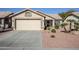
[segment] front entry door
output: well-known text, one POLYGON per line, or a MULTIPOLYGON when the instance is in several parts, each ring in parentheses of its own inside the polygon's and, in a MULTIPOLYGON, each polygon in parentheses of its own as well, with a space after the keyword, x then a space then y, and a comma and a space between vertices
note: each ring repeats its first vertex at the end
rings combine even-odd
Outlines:
POLYGON ((52 26, 52 20, 45 20, 45 29, 47 29, 47 28, 52 26))

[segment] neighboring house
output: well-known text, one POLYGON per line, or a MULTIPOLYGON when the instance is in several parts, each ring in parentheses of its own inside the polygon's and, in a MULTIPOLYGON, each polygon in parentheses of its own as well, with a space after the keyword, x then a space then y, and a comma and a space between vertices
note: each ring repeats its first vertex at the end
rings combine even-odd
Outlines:
POLYGON ((8 12, 0 12, 0 31, 3 31, 8 29, 11 28, 11 22, 12 22, 9 16, 13 14, 14 13, 8 12))
MULTIPOLYGON (((70 22, 67 20, 73 20, 77 22, 79 22, 79 12, 73 12, 66 17, 64 22, 68 24, 68 27, 70 27, 69 24, 70 26, 70 22)), ((74 22, 72 22, 72 29, 74 29, 74 22)))
POLYGON ((12 19, 12 26, 14 30, 43 30, 47 27, 49 26, 53 26, 54 28, 55 24, 55 21, 59 21, 61 19, 57 14, 56 16, 50 15, 45 14, 39 11, 34 11, 30 9, 27 9, 23 10, 10 16, 12 19))

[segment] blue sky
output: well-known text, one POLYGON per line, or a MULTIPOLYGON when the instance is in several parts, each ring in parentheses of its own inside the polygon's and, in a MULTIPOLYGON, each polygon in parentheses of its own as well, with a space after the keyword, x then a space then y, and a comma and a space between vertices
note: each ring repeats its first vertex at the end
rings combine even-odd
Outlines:
MULTIPOLYGON (((71 9, 75 10, 79 12, 79 8, 32 8, 32 10, 38 10, 48 14, 57 14, 58 13, 65 12, 71 9)), ((0 11, 4 11, 17 12, 22 10, 26 8, 0 8, 0 11)))

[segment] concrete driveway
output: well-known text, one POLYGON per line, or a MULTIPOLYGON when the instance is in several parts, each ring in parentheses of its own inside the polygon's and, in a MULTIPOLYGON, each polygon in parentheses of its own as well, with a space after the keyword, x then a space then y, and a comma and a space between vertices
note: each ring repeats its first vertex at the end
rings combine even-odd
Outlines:
POLYGON ((12 31, 10 32, 0 33, 0 49, 41 49, 42 47, 42 35, 41 31, 12 31))

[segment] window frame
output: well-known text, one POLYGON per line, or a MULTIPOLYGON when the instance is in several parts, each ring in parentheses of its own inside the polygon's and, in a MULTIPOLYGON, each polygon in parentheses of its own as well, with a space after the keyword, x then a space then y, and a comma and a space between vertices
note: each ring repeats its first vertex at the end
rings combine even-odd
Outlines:
POLYGON ((25 12, 25 16, 28 17, 32 17, 32 13, 28 11, 29 12, 25 12))

